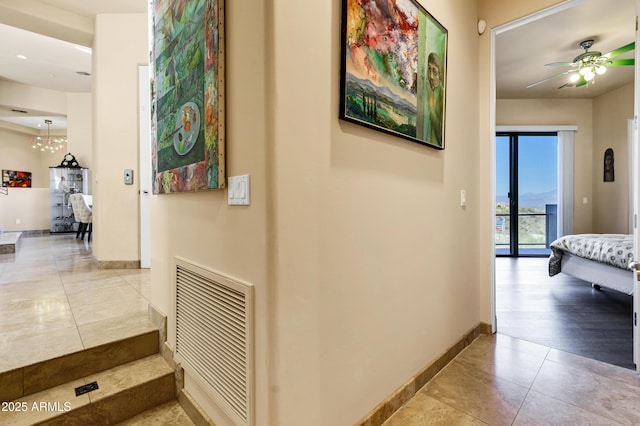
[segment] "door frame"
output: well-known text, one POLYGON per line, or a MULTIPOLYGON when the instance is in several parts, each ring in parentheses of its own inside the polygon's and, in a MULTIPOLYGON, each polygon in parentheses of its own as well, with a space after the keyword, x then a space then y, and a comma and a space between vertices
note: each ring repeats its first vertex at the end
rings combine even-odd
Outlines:
MULTIPOLYGON (((490 259, 490 296, 491 304, 490 308, 492 333, 497 331, 496 303, 495 240, 494 228, 495 224, 495 156, 496 152, 495 137, 497 128, 496 123, 496 89, 495 48, 495 37, 499 34, 570 8, 582 2, 582 0, 567 0, 567 1, 549 8, 492 29, 490 33, 490 106, 489 110, 490 130, 490 180, 491 184, 490 197, 491 214, 489 226, 491 239, 491 251, 492 255, 490 259)), ((638 149, 638 113, 640 105, 640 32, 636 29, 636 39, 634 79, 634 111, 633 144, 635 152, 633 156, 633 182, 638 183, 640 163, 640 149, 638 149)), ((634 279, 633 322, 633 359, 636 366, 636 371, 640 374, 640 335, 638 321, 638 312, 640 312, 640 269, 633 274, 634 279)), ((640 185, 636 185, 633 191, 634 221, 634 257, 640 261, 640 238, 638 224, 640 185)), ((640 12, 640 0, 636 0, 636 23, 640 12)))
MULTIPOLYGON (((490 276, 490 304, 491 330, 494 334, 497 330, 496 304, 495 239, 495 200, 496 196, 495 191, 495 166, 496 144, 495 137, 498 127, 496 124, 496 69, 495 65, 496 51, 496 36, 500 34, 565 10, 573 7, 583 2, 583 0, 567 0, 565 2, 531 14, 508 23, 492 28, 489 34, 490 38, 490 60, 489 79, 490 97, 489 101, 490 105, 489 111, 490 141, 489 181, 491 185, 489 193, 491 210, 489 220, 487 224, 489 231, 491 244, 490 251, 492 255, 489 260, 490 276)), ((640 0, 635 1, 640 4, 640 0)), ((521 126, 524 127, 533 127, 531 126, 521 126)))
POLYGON ((139 237, 140 255, 140 268, 147 269, 151 267, 151 227, 150 198, 152 182, 151 159, 151 128, 150 105, 150 90, 149 69, 149 65, 141 65, 138 67, 139 97, 139 175, 138 180, 139 184, 140 222, 140 233, 139 237))
MULTIPOLYGON (((638 149, 638 113, 640 106, 640 33, 637 28, 638 18, 640 11, 640 0, 636 0, 636 33, 634 57, 635 58, 634 75, 634 118, 632 151, 634 151, 633 160, 633 169, 632 173, 634 186, 633 193, 634 219, 633 218, 634 233, 634 257, 636 261, 640 260, 640 240, 638 227, 639 197, 640 185, 637 185, 639 174, 640 159, 638 157, 640 153, 638 149)), ((638 325, 638 313, 640 310, 640 285, 638 272, 640 272, 637 268, 633 274, 634 280, 633 311, 633 360, 636 366, 636 372, 640 373, 640 337, 638 325)))

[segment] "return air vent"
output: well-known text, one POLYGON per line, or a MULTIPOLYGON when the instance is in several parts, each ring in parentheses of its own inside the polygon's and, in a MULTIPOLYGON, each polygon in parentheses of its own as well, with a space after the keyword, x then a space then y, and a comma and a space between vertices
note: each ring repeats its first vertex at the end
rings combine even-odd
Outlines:
POLYGON ((213 271, 176 257, 176 360, 205 387, 209 390, 215 402, 237 425, 253 425, 254 386, 253 371, 253 286, 219 274, 213 271))

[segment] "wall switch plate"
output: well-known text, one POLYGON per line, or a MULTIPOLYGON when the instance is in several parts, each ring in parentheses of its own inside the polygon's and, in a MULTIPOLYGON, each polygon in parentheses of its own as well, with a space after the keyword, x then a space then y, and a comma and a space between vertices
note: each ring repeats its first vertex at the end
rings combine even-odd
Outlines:
POLYGON ((467 199, 466 190, 464 190, 464 189, 460 191, 460 205, 461 207, 465 207, 467 203, 467 199))
POLYGON ((250 205, 250 180, 249 175, 243 175, 239 176, 233 176, 228 178, 228 205, 250 205))
POLYGON ((124 181, 125 185, 132 185, 133 183, 133 170, 131 169, 125 169, 124 172, 124 181))

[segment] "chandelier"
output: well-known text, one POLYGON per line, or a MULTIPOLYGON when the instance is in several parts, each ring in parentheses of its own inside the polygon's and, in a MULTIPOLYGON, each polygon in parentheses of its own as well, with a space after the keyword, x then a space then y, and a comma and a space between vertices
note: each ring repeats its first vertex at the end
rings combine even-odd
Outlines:
POLYGON ((47 126, 47 134, 46 138, 39 136, 32 140, 31 143, 33 149, 38 149, 42 152, 48 152, 53 153, 65 150, 65 145, 67 141, 66 137, 56 137, 52 138, 50 134, 50 126, 52 123, 52 121, 48 119, 43 120, 47 126))

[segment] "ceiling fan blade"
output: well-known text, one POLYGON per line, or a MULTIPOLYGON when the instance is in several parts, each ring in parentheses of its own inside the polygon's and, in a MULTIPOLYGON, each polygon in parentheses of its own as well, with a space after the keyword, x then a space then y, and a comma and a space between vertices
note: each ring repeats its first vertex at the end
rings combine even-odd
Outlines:
POLYGON ((612 60, 608 62, 607 66, 619 66, 634 65, 634 59, 632 58, 630 59, 624 59, 612 60))
POLYGON ((528 85, 526 88, 530 88, 545 82, 549 81, 558 77, 560 77, 576 71, 577 70, 568 70, 561 73, 559 73, 541 80, 528 85))
POLYGON ((635 42, 632 42, 628 44, 612 51, 602 55, 601 57, 603 57, 609 59, 615 57, 632 50, 635 48, 635 42))
POLYGON ((562 89, 568 87, 575 87, 575 84, 573 83, 566 83, 556 88, 559 89, 557 90, 562 89))
POLYGON ((586 85, 588 83, 582 75, 579 80, 575 83, 575 87, 580 87, 586 85))
POLYGON ((545 64, 545 66, 570 66, 575 67, 577 64, 573 62, 555 62, 551 63, 545 64))

